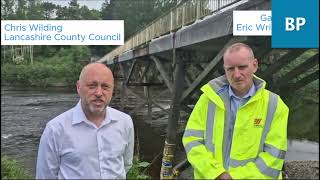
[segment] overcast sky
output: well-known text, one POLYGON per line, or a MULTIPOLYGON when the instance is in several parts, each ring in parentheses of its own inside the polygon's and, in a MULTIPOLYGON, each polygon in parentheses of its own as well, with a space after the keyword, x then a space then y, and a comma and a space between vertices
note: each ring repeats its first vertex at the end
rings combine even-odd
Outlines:
MULTIPOLYGON (((95 9, 100 10, 102 3, 106 0, 78 0, 78 4, 80 4, 80 6, 85 5, 90 9, 95 9)), ((63 6, 68 6, 68 5, 71 0, 41 0, 44 2, 49 2, 57 4, 63 6)))

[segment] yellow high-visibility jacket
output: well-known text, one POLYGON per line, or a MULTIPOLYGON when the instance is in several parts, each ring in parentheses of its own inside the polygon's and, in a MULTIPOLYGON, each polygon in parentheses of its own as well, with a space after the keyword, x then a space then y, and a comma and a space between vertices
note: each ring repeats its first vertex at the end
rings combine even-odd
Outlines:
POLYGON ((224 157, 227 153, 228 129, 231 116, 230 99, 227 90, 221 91, 229 83, 224 75, 212 80, 201 88, 203 93, 196 104, 188 120, 182 141, 187 154, 188 161, 190 162, 194 170, 194 179, 215 179, 224 172, 228 172, 233 179, 271 179, 282 179, 281 171, 284 161, 285 154, 287 149, 287 125, 289 109, 279 96, 265 89, 266 82, 254 75, 254 84, 257 88, 255 95, 251 97, 247 103, 239 108, 236 115, 232 140, 230 151, 230 159, 228 168, 224 161, 224 157))

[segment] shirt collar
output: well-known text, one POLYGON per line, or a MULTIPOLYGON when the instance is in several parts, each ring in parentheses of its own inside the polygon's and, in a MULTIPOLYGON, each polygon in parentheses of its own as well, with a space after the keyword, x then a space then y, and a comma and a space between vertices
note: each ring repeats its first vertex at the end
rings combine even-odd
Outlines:
POLYGON ((249 98, 255 94, 256 90, 256 88, 254 84, 253 83, 251 87, 248 92, 248 93, 241 98, 234 94, 234 93, 230 85, 229 84, 228 91, 230 97, 234 97, 240 99, 244 99, 249 98))
MULTIPOLYGON (((73 116, 72 121, 72 125, 77 124, 82 122, 86 122, 86 123, 90 122, 87 118, 84 112, 83 111, 81 104, 81 100, 79 100, 79 101, 75 107, 74 108, 73 116)), ((110 107, 107 107, 106 116, 101 125, 107 124, 112 121, 117 121, 118 119, 111 114, 110 111, 110 107)))
POLYGON ((108 106, 107 109, 107 117, 109 121, 119 121, 120 120, 118 115, 114 113, 111 112, 115 110, 114 109, 108 106))

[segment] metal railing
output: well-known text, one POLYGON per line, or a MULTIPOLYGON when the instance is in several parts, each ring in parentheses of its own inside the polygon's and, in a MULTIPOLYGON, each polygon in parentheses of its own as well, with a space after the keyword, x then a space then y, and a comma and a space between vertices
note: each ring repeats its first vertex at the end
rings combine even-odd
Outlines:
POLYGON ((139 31, 125 42, 124 45, 118 47, 100 59, 99 62, 103 62, 106 61, 111 60, 116 56, 120 55, 120 54, 133 49, 150 41, 153 39, 165 34, 175 31, 180 28, 202 18, 207 15, 224 7, 232 4, 240 0, 189 0, 166 13, 155 20, 143 29, 139 31))

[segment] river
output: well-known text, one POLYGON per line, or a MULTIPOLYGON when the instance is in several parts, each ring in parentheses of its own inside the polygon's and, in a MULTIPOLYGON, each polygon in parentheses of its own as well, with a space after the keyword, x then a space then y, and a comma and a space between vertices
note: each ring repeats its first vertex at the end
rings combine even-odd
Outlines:
MULTIPOLYGON (((41 134, 47 122, 51 119, 74 106, 78 101, 79 98, 75 91, 53 88, 44 89, 26 88, 1 87, 1 153, 9 156, 17 160, 20 165, 24 167, 31 176, 34 177, 35 173, 36 158, 39 141, 41 134)), ((140 147, 139 152, 142 159, 149 162, 156 156, 163 146, 164 140, 164 128, 160 125, 145 124, 143 116, 133 116, 135 127, 138 133, 139 147, 140 147)), ((319 143, 305 140, 289 140, 288 145, 288 151, 286 155, 286 160, 319 160, 319 143)), ((111 106, 117 107, 118 105, 117 101, 112 101, 111 106)))

